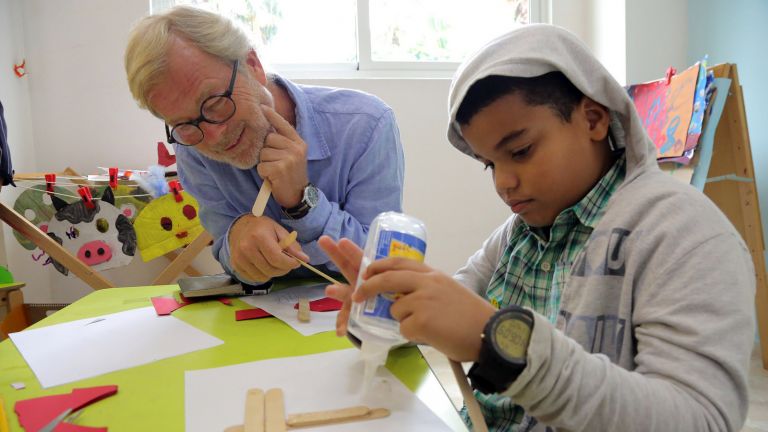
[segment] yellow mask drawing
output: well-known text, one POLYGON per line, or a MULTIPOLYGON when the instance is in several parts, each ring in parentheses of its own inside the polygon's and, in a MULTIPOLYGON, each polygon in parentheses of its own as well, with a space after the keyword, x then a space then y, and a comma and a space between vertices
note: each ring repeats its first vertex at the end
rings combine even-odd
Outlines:
POLYGON ((142 259, 146 262, 191 243, 196 237, 202 233, 203 229, 198 216, 199 206, 196 200, 188 193, 181 191, 182 200, 177 202, 172 192, 150 202, 139 214, 134 223, 137 238, 138 246, 142 259))

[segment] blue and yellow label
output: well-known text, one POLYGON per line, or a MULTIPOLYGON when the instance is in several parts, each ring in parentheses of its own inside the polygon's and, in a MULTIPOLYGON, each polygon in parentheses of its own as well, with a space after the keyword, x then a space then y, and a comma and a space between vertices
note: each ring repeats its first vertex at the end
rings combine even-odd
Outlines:
MULTIPOLYGON (((391 257, 399 257, 414 260, 423 263, 426 250, 426 242, 423 240, 410 234, 392 231, 380 231, 376 251, 375 260, 391 257)), ((390 313, 390 307, 399 296, 393 293, 383 293, 366 301, 363 311, 363 315, 385 319, 394 320, 390 313)))

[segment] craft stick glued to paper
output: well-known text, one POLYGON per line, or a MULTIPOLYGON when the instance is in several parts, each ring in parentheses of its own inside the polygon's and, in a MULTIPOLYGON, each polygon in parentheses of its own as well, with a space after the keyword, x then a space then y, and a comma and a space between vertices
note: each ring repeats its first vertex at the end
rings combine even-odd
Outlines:
POLYGON ((366 406, 356 406, 332 410, 286 415, 285 410, 284 394, 281 388, 273 388, 264 393, 260 388, 247 390, 246 398, 244 424, 227 427, 224 432, 284 432, 289 428, 293 429, 377 419, 388 417, 391 412, 385 408, 370 408, 366 406))

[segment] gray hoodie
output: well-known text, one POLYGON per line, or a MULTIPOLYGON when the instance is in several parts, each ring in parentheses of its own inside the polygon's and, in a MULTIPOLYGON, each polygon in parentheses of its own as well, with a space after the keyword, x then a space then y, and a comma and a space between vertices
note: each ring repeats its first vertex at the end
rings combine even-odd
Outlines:
MULTIPOLYGON (((528 352, 528 366, 505 393, 527 411, 521 430, 625 431, 738 431, 742 427, 748 406, 747 373, 753 339, 755 279, 751 258, 739 234, 714 204, 700 192, 659 170, 655 157, 656 152, 627 93, 574 35, 550 25, 529 25, 495 39, 461 66, 450 87, 448 139, 456 148, 472 156, 454 116, 472 83, 491 75, 531 77, 558 70, 586 95, 611 111, 613 142, 626 149, 627 177, 609 201, 605 213, 571 267, 570 277, 564 288, 557 322, 554 326, 544 317, 537 314, 528 352)), ((514 215, 488 238, 481 248, 454 277, 464 285, 483 295, 517 221, 514 215)))

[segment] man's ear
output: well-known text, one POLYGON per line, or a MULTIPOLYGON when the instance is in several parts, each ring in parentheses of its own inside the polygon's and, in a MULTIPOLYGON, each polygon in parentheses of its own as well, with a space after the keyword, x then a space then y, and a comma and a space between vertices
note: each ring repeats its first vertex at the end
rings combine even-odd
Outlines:
POLYGON ((248 53, 246 57, 246 64, 250 73, 265 87, 267 82, 266 74, 258 56, 253 48, 251 48, 248 53))
POLYGON ((587 97, 584 97, 580 107, 583 111, 587 122, 589 126, 589 136, 594 141, 603 141, 607 137, 610 124, 610 115, 607 108, 587 97))

